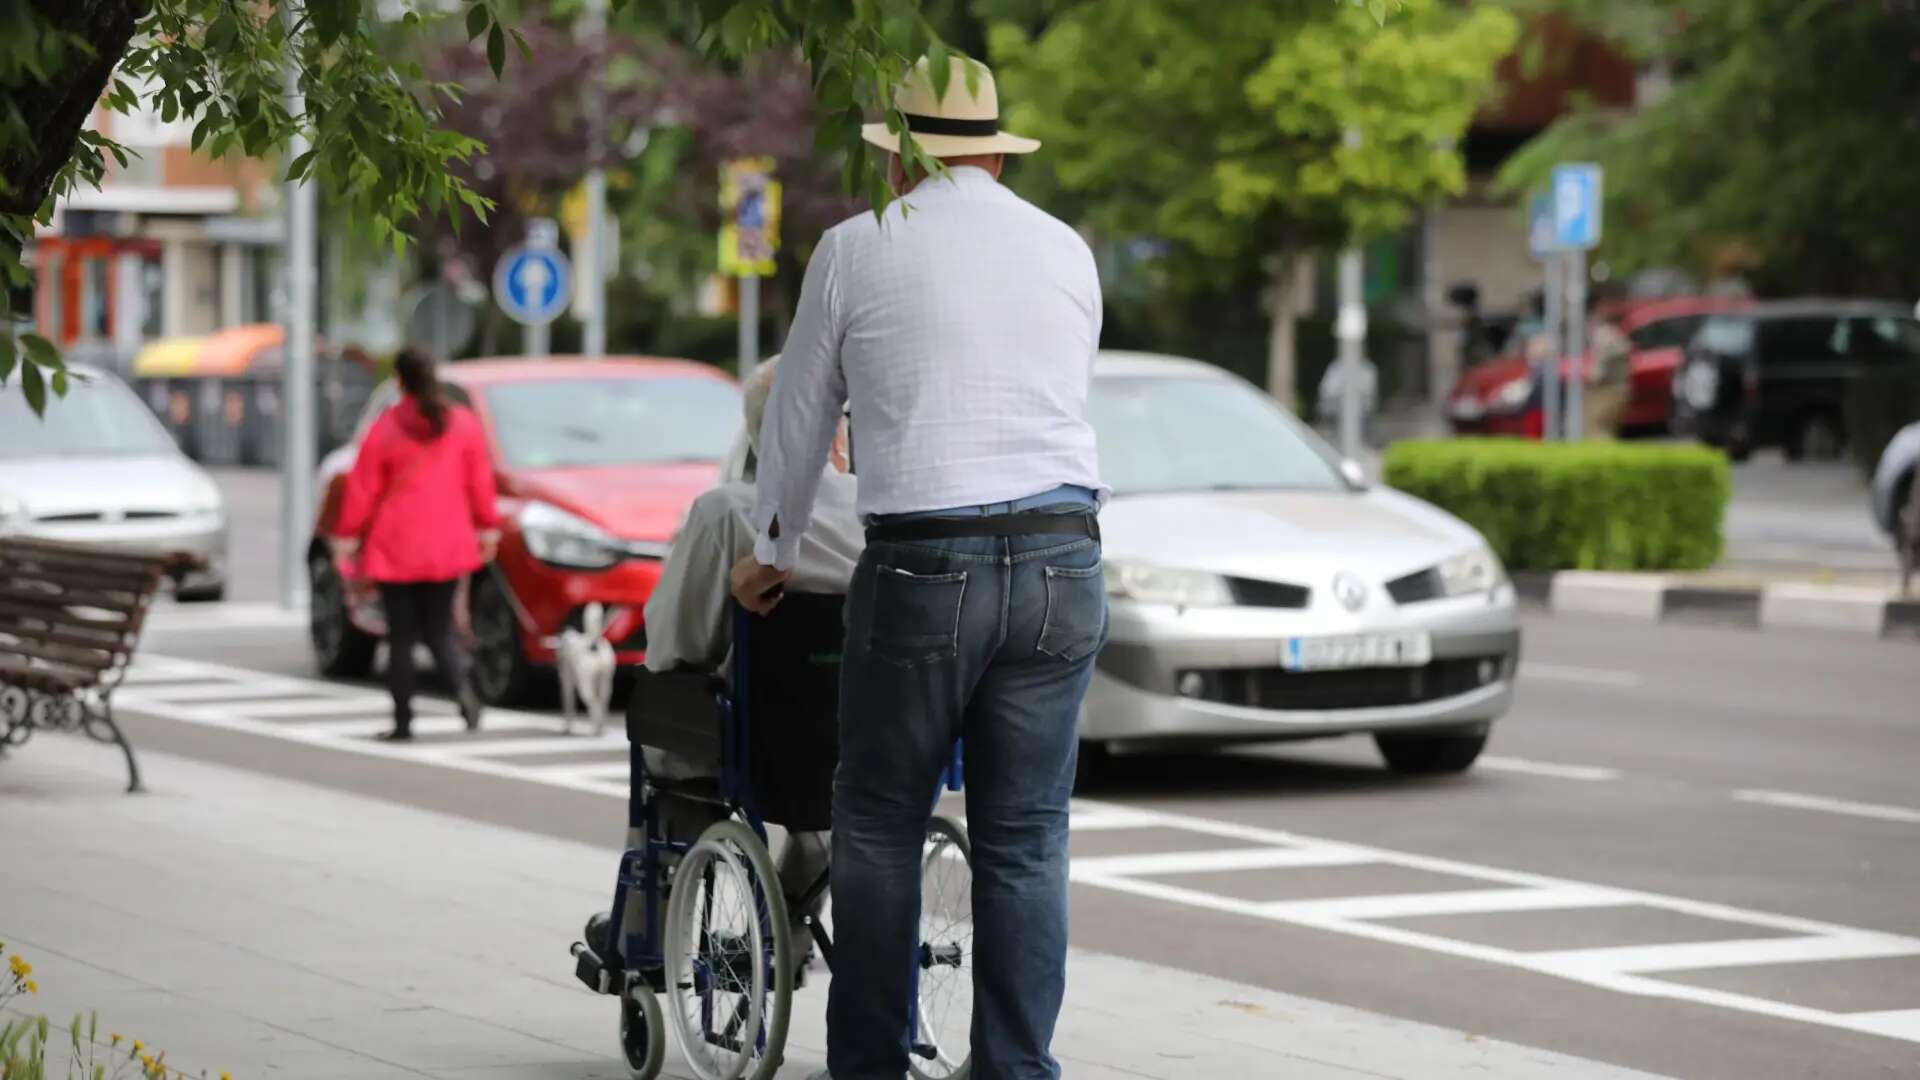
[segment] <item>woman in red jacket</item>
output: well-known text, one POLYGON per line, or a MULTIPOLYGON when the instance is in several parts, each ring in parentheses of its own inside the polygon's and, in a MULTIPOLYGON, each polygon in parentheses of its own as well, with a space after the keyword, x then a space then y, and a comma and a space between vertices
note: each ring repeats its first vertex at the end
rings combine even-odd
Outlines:
POLYGON ((443 400, 432 359, 409 348, 398 356, 395 371, 405 397, 377 419, 358 451, 334 531, 335 548, 349 561, 357 560, 356 578, 377 583, 389 628, 388 684, 394 701, 394 729, 381 738, 400 742, 411 738, 415 643, 424 640, 457 696, 469 730, 479 727, 481 705, 468 677, 467 659, 452 639, 453 605, 457 583, 492 560, 499 538, 494 479, 480 423, 467 409, 443 400))

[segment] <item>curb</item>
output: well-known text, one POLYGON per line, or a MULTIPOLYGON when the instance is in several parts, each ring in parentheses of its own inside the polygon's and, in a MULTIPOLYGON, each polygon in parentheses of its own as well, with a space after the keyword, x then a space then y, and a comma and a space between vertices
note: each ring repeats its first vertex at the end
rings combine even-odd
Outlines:
POLYGON ((1561 614, 1599 615, 1650 623, 1670 622, 1739 627, 1760 630, 1818 630, 1920 640, 1920 598, 1898 599, 1879 589, 1792 583, 1745 587, 1698 584, 1686 578, 1657 574, 1584 571, 1514 574, 1516 594, 1523 604, 1561 614))

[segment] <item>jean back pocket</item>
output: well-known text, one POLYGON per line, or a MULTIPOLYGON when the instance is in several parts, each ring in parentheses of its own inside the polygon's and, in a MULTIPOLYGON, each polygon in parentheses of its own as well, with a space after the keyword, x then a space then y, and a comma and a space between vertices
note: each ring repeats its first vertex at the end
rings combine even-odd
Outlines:
POLYGON ((905 667, 955 657, 967 575, 965 571, 929 575, 917 574, 879 563, 876 568, 874 606, 869 648, 877 656, 905 667))
POLYGON ((1107 628, 1107 604, 1102 563, 1088 567, 1045 566, 1046 610, 1037 647, 1039 651, 1069 662, 1077 661, 1096 651, 1105 639, 1107 628))

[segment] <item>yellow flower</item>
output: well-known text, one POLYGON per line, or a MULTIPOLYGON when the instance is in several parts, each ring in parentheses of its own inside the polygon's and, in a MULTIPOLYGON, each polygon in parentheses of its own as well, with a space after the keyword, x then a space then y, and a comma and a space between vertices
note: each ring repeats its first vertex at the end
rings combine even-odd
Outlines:
POLYGON ((27 994, 37 994, 38 990, 37 983, 33 980, 29 979, 24 981, 24 989, 27 994))
POLYGON ((131 1045, 131 1053, 138 1055, 143 1050, 144 1044, 139 1040, 134 1040, 131 1045))
POLYGON ((111 1033, 111 1045, 116 1046, 123 1040, 123 1036, 119 1033, 111 1033))
POLYGON ((25 980, 33 971, 32 965, 27 962, 20 956, 16 954, 10 958, 9 963, 11 972, 16 979, 25 980))
POLYGON ((226 1071, 222 1071, 220 1074, 220 1080, 232 1080, 232 1077, 230 1073, 226 1071))

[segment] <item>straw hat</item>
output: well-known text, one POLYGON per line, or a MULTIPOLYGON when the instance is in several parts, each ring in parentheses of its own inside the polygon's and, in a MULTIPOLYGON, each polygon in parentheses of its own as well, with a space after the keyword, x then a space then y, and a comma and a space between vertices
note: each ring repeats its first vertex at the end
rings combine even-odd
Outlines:
MULTIPOLYGON (((919 60, 896 91, 895 105, 905 114, 909 131, 922 150, 938 159, 978 154, 1028 154, 1040 148, 1039 141, 1002 132, 999 128, 999 107, 992 72, 982 64, 956 56, 950 59, 950 75, 944 99, 935 94, 928 59, 919 60), (974 66, 977 92, 969 93, 967 69, 974 66)), ((889 131, 885 123, 864 124, 862 134, 866 141, 888 152, 899 153, 900 136, 889 131)))

